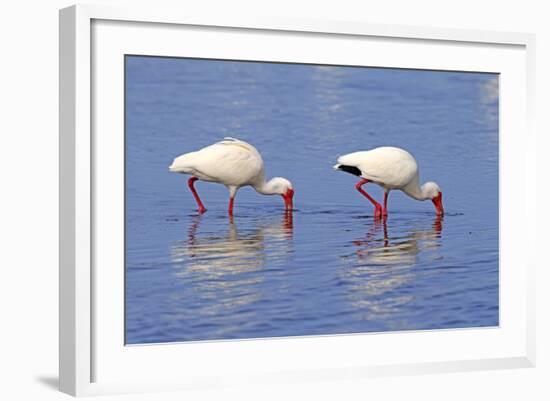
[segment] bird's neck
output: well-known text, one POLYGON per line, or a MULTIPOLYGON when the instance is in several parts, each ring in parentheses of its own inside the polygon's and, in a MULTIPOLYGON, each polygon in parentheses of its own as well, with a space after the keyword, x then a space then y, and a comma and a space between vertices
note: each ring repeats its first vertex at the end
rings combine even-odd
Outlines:
POLYGON ((264 178, 262 181, 255 185, 253 185, 253 188, 259 193, 265 195, 273 195, 278 194, 275 189, 275 183, 273 179, 267 181, 266 182, 264 178))
POLYGON ((430 199, 430 197, 426 191, 419 185, 418 178, 414 180, 409 184, 405 187, 403 189, 404 192, 411 197, 417 200, 422 201, 429 199, 430 199))

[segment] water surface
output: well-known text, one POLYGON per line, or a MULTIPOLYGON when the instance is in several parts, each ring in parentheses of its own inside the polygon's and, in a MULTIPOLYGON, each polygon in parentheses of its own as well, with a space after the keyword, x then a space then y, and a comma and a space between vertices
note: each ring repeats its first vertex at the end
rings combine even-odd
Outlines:
MULTIPOLYGON (((126 338, 128 344, 177 341, 247 338, 404 330, 498 326, 498 75, 490 74, 220 61, 129 56, 126 60, 126 338), (234 219, 227 217, 227 189, 220 185, 199 182, 195 185, 209 212, 199 216, 184 176, 166 171, 174 156, 211 144, 230 135, 250 142, 262 152, 268 176, 284 176, 293 182, 296 192, 294 213, 285 213, 281 197, 265 197, 246 187, 237 192, 234 219), (437 219, 431 202, 418 202, 397 191, 390 193, 388 221, 375 221, 371 204, 354 189, 356 177, 331 170, 338 155, 384 145, 400 146, 410 151, 420 164, 421 181, 434 180, 442 187, 446 215, 437 219)), ((380 188, 368 184, 364 188, 380 201, 383 197, 380 188)))

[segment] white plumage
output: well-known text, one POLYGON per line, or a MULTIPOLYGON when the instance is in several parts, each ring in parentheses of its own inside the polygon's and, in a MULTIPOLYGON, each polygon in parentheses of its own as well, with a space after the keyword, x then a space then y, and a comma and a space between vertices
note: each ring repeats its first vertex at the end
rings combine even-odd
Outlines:
POLYGON ((389 192, 396 189, 400 190, 416 200, 424 200, 431 199, 435 206, 437 214, 443 214, 442 193, 438 185, 434 182, 428 182, 419 187, 419 172, 417 163, 413 156, 405 150, 395 147, 381 147, 366 151, 361 151, 348 154, 339 157, 334 168, 363 178, 356 185, 356 189, 371 201, 375 207, 375 216, 387 215, 387 200, 389 192), (383 207, 361 188, 368 182, 376 183, 385 190, 383 207))
POLYGON ((215 182, 219 182, 229 186, 236 186, 251 185, 264 179, 264 169, 262 157, 258 151, 251 145, 243 141, 231 138, 226 138, 221 141, 196 151, 184 154, 175 159, 170 167, 170 171, 192 175, 203 181, 215 182))
POLYGON ((196 200, 201 213, 206 211, 193 185, 196 180, 221 183, 227 187, 230 193, 229 214, 233 214, 233 201, 237 191, 241 187, 250 185, 258 192, 265 195, 281 195, 285 201, 286 210, 292 209, 292 200, 294 192, 291 182, 284 178, 276 177, 267 182, 265 180, 263 159, 255 147, 244 141, 229 137, 221 141, 196 151, 184 154, 175 158, 169 168, 171 172, 186 174, 193 176, 189 179, 189 187, 196 200))

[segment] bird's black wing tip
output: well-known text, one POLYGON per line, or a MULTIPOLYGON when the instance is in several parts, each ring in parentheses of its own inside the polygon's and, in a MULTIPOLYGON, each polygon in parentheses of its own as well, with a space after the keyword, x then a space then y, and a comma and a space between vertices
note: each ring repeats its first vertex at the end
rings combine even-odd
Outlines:
POLYGON ((344 165, 340 165, 339 164, 338 169, 356 176, 361 176, 361 172, 357 167, 353 166, 344 165))

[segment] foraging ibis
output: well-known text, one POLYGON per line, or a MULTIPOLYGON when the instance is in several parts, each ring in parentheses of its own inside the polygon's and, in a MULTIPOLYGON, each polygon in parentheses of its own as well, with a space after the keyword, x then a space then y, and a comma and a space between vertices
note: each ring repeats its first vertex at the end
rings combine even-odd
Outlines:
POLYGON ((206 210, 194 186, 195 181, 199 180, 209 182, 215 182, 225 185, 229 191, 229 202, 228 211, 229 215, 233 215, 234 199, 238 189, 244 186, 251 186, 259 193, 265 195, 281 195, 285 201, 285 210, 292 210, 294 190, 291 182, 284 178, 276 177, 266 182, 264 174, 264 164, 261 156, 255 147, 244 141, 229 137, 221 141, 196 151, 184 154, 175 158, 168 171, 185 174, 192 176, 188 179, 188 185, 198 205, 199 213, 203 214, 206 210))
POLYGON ((443 215, 442 192, 439 186, 434 182, 427 182, 420 187, 419 182, 419 171, 417 163, 413 156, 405 150, 395 147, 380 147, 367 151, 361 151, 348 154, 339 157, 334 169, 342 171, 361 177, 360 181, 356 185, 356 189, 370 201, 375 206, 375 217, 387 216, 387 205, 388 195, 391 190, 400 190, 409 196, 420 201, 431 200, 435 207, 437 215, 443 215), (377 184, 384 189, 384 205, 382 206, 361 187, 370 182, 377 184))

